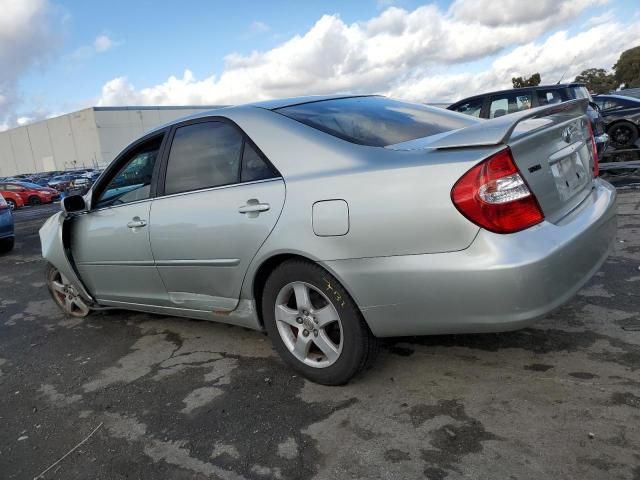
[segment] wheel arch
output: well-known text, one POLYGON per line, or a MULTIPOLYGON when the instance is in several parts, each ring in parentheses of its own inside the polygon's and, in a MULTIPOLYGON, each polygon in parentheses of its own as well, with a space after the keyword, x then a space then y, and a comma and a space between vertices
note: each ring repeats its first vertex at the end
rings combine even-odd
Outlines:
POLYGON ((329 272, 333 276, 337 279, 353 300, 365 321, 368 324, 360 308, 356 298, 353 294, 350 288, 339 275, 322 262, 310 257, 299 253, 287 252, 275 254, 263 260, 256 270, 253 279, 251 290, 255 304, 257 318, 261 327, 264 328, 264 321, 262 311, 262 296, 266 282, 271 272, 281 264, 291 259, 303 260, 318 265, 329 272))

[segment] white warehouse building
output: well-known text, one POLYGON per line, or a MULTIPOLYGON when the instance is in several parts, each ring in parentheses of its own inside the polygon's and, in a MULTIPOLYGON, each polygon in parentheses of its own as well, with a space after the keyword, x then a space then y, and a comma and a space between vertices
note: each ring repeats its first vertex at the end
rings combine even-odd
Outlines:
POLYGON ((0 132, 0 178, 25 173, 33 173, 82 168, 103 167, 110 163, 123 148, 146 132, 155 127, 185 116, 219 107, 213 106, 159 106, 143 107, 92 107, 27 125, 0 132))

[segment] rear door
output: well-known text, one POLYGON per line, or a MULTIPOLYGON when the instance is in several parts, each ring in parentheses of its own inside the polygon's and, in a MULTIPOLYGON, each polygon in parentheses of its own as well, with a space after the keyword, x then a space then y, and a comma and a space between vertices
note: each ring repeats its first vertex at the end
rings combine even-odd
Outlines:
POLYGON ((223 119, 206 119, 179 124, 174 130, 173 138, 164 171, 165 178, 162 195, 155 199, 151 211, 151 243, 157 268, 166 287, 168 296, 174 306, 191 309, 223 312, 233 310, 237 305, 244 276, 250 262, 275 225, 284 204, 285 188, 283 180, 260 151, 235 124, 223 119))

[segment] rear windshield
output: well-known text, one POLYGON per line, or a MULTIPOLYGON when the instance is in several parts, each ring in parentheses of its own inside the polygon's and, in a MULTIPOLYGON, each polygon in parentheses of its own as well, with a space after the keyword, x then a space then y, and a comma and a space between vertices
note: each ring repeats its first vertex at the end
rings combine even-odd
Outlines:
POLYGON ((356 97, 319 101, 274 109, 279 113, 321 131, 350 142, 363 145, 381 147, 399 143, 473 125, 480 121, 472 117, 456 113, 440 108, 398 101, 382 97, 356 97))

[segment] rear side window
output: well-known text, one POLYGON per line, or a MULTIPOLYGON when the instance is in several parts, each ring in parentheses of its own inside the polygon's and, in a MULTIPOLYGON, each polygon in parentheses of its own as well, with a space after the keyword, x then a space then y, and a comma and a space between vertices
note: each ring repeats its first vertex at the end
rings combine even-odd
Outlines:
POLYGON ((480 117, 481 112, 483 103, 483 99, 481 98, 466 102, 455 107, 453 110, 462 113, 476 117, 480 117))
POLYGON ((243 142, 243 136, 237 129, 227 123, 219 122, 204 122, 177 128, 172 144, 167 166, 165 186, 165 194, 171 194, 237 183, 240 169, 240 158, 243 142))
POLYGON ((270 166, 258 152, 255 147, 248 142, 245 142, 243 153, 241 171, 241 182, 246 182, 262 180, 275 177, 274 171, 270 166))
POLYGON ((350 142, 363 145, 381 147, 395 144, 469 126, 478 122, 474 119, 459 115, 444 109, 393 100, 383 97, 355 97, 320 101, 279 108, 275 111, 316 129, 350 142))
POLYGON ((267 179, 276 177, 277 173, 252 143, 235 127, 229 123, 218 121, 209 121, 185 126, 177 129, 172 143, 167 165, 165 185, 165 194, 173 194, 233 184, 267 179))
POLYGON ((527 93, 515 94, 510 94, 492 97, 489 109, 489 118, 494 118, 524 110, 530 109, 532 106, 532 99, 531 94, 527 93))
POLYGON ((538 106, 543 106, 555 104, 560 103, 563 101, 561 96, 561 92, 558 90, 537 90, 536 93, 538 101, 538 106))

